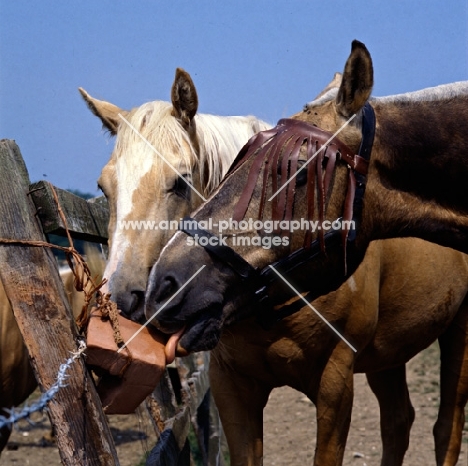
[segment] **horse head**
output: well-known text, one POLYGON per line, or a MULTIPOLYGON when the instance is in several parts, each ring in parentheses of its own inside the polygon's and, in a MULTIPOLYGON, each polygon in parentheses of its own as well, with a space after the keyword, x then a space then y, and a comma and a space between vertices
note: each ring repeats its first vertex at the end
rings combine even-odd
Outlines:
POLYGON ((354 40, 342 76, 336 74, 332 83, 300 112, 292 116, 290 128, 294 128, 302 122, 325 131, 321 136, 311 129, 310 138, 295 139, 294 129, 290 138, 281 129, 263 133, 249 143, 253 150, 240 153, 238 162, 211 199, 199 208, 192 218, 204 227, 176 233, 152 269, 146 295, 146 316, 161 330, 174 335, 168 346, 173 356, 176 346, 179 353, 214 348, 225 325, 259 311, 266 299, 271 310, 282 306, 292 296, 290 287, 265 271, 269 265, 280 270, 284 278, 309 300, 337 288, 356 267, 372 239, 405 236, 416 236, 467 251, 468 232, 466 179, 468 170, 462 154, 466 154, 466 138, 458 137, 467 125, 467 84, 459 83, 409 95, 378 99, 370 99, 373 83, 373 60, 364 44, 354 40), (201 230, 222 225, 234 216, 238 220, 262 219, 300 221, 304 219, 315 222, 315 230, 279 231, 269 235, 264 228, 239 231, 232 225, 220 232, 229 244, 216 247, 205 244, 215 240, 201 230), (349 211, 359 210, 355 230, 328 241, 324 230, 339 220, 350 218, 349 211), (320 147, 339 147, 332 157, 310 155, 316 141, 320 147), (293 174, 301 164, 307 164, 307 182, 301 185, 301 176, 293 174), (371 153, 367 180, 364 160, 371 153), (297 144, 292 152, 285 150, 285 144, 297 144), (239 236, 248 236, 250 241, 241 244, 239 236), (296 250, 311 249, 309 257, 296 250), (289 256, 300 260, 298 265, 289 260, 289 256), (310 241, 316 241, 317 248, 311 246, 310 241), (276 192, 285 184, 283 192, 276 192))
POLYGON ((150 269, 156 260, 165 244, 175 231, 174 223, 195 209, 222 178, 234 157, 248 138, 257 131, 267 128, 267 124, 253 117, 219 117, 197 113, 198 98, 195 86, 189 74, 181 69, 177 69, 171 92, 171 102, 157 101, 147 103, 130 111, 125 111, 110 103, 95 99, 82 89, 80 91, 90 110, 101 119, 103 125, 116 139, 115 147, 109 161, 102 170, 98 183, 108 201, 110 214, 108 231, 109 241, 109 259, 103 276, 108 279, 107 289, 123 314, 133 320, 139 321, 143 319, 144 294, 150 269))
MULTIPOLYGON (((268 287, 268 301, 275 306, 291 298, 291 290, 279 280, 259 278, 259 271, 299 250, 319 250, 327 260, 320 259, 292 269, 287 264, 279 267, 288 269, 288 277, 299 289, 309 291, 311 280, 318 291, 307 297, 311 299, 338 286, 354 269, 360 255, 358 246, 345 257, 342 247, 332 247, 325 226, 339 231, 346 207, 350 168, 361 144, 362 110, 372 89, 372 63, 366 49, 355 45, 342 76, 338 74, 316 101, 325 102, 325 109, 315 108, 304 115, 314 114, 316 123, 302 125, 303 113, 294 116, 292 120, 283 120, 276 128, 254 136, 238 157, 220 187, 209 201, 200 207, 193 218, 198 224, 216 226, 219 237, 205 236, 196 226, 191 234, 178 232, 167 246, 151 273, 147 295, 146 317, 163 331, 180 335, 179 352, 214 348, 224 325, 257 311, 260 305, 256 295, 262 287, 268 287), (355 61, 365 61, 368 73, 363 86, 350 85, 350 81, 355 81, 355 61), (337 125, 348 127, 344 138, 339 141, 331 133, 319 130, 316 125, 334 131, 337 125), (234 253, 227 253, 230 259, 222 258, 225 245, 234 253), (210 243, 217 243, 214 248, 199 247, 210 243), (244 275, 239 268, 247 270, 244 275)), ((339 233, 330 240, 339 244, 347 241, 349 232, 339 233)))

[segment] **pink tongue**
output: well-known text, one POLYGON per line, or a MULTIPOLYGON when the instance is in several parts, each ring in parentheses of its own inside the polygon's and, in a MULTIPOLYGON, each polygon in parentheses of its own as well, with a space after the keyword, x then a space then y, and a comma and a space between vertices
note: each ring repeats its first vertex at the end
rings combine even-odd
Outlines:
POLYGON ((169 339, 166 344, 165 349, 166 365, 170 364, 174 361, 175 357, 175 355, 178 343, 185 329, 185 327, 181 329, 181 330, 174 334, 169 337, 169 339))

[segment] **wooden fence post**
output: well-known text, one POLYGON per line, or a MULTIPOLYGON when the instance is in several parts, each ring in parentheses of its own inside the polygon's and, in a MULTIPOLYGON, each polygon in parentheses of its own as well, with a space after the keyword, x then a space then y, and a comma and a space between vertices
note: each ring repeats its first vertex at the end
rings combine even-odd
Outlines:
MULTIPOLYGON (((48 389, 55 381, 59 367, 77 348, 76 330, 52 253, 46 248, 0 244, 0 276, 28 350, 37 379, 43 390, 48 389)), ((71 466, 83 465, 110 466, 119 464, 111 434, 93 384, 82 360, 78 359, 69 370, 68 386, 59 390, 56 396, 49 404, 50 417, 55 430, 62 463, 71 466)), ((29 177, 19 149, 14 141, 0 140, 0 238, 27 240, 45 240, 41 228, 35 216, 35 209, 28 195, 29 177)))

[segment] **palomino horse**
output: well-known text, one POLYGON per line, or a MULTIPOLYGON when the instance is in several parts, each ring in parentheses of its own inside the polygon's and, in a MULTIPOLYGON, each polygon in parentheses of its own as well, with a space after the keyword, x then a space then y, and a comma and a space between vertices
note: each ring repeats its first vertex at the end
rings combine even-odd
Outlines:
MULTIPOLYGON (((2 283, 0 282, 0 414, 5 415, 3 408, 11 408, 24 402, 37 386, 35 377, 29 361, 28 353, 2 283)), ((76 290, 74 284, 74 277, 72 271, 68 267, 59 271, 74 316, 78 317, 82 310, 84 303, 84 293, 76 290)), ((97 248, 86 247, 86 259, 93 277, 101 277, 104 269, 104 260, 97 248)), ((11 431, 7 426, 0 430, 0 452, 4 449, 11 431)))
POLYGON ((169 221, 180 219, 194 210, 218 185, 236 155, 249 138, 259 131, 271 128, 268 124, 252 116, 217 116, 197 113, 198 103, 197 93, 190 75, 182 69, 177 69, 171 92, 172 103, 161 101, 147 103, 129 112, 123 110, 112 104, 92 98, 82 88, 80 91, 90 110, 100 118, 105 128, 116 136, 115 148, 108 163, 103 169, 98 183, 109 203, 110 219, 108 230, 109 240, 109 259, 104 274, 108 280, 108 291, 124 315, 138 321, 143 318, 143 300, 149 272, 164 246, 177 228, 169 226, 169 221))
MULTIPOLYGON (((268 330, 261 330, 252 319, 241 321, 261 308, 257 295, 283 310, 291 291, 265 267, 273 263, 310 300, 337 287, 345 279, 344 264, 348 273, 355 270, 372 238, 416 235, 466 251, 467 197, 462 179, 468 175, 462 161, 468 145, 462 129, 467 127, 468 84, 457 84, 397 97, 371 100, 377 122, 360 229, 356 240, 343 234, 327 237, 309 227, 309 235, 274 231, 252 226, 246 219, 312 219, 325 227, 341 217, 345 205, 348 209, 343 218, 349 218, 348 179, 356 181, 344 161, 364 174, 365 161, 351 155, 358 153, 366 105, 373 85, 371 58, 363 44, 355 41, 339 89, 332 89, 292 118, 309 121, 333 132, 346 124, 333 144, 339 151, 327 150, 327 156, 314 154, 315 149, 329 145, 330 134, 293 120, 253 139, 213 197, 195 212, 194 220, 227 225, 223 237, 231 242, 200 248, 214 238, 200 226, 187 226, 169 242, 152 271, 146 298, 148 319, 165 306, 152 322, 173 337, 169 339, 168 351, 181 355, 191 351, 213 348, 222 336, 212 358, 211 372, 212 388, 221 414, 235 465, 261 464, 262 448, 261 414, 272 386, 290 384, 307 394, 316 405, 318 430, 315 464, 341 465, 351 412, 353 371, 365 372, 381 406, 383 465, 401 465, 414 413, 409 402, 403 366, 412 357, 439 337, 442 353, 440 414, 435 429, 437 465, 457 463, 468 390, 468 371, 466 367, 466 259, 465 255, 416 240, 373 243, 357 272, 339 290, 315 301, 324 321, 306 307, 268 330), (292 188, 272 203, 265 202, 289 177, 292 188), (307 176, 292 176, 299 163, 308 163, 307 176), (237 228, 232 218, 245 220, 246 228, 237 228), (324 322, 331 323, 341 338, 334 334, 324 322), (344 255, 342 235, 349 250, 344 255), (304 246, 301 251, 292 258, 288 255, 304 246), (239 186, 249 188, 246 196, 239 186), (303 137, 305 127, 311 136, 303 137), (284 149, 289 144, 292 156, 284 149), (308 150, 298 152, 303 144, 308 150)), ((365 180, 356 174, 358 194, 365 180)), ((359 211, 359 196, 355 197, 354 210, 359 211)))

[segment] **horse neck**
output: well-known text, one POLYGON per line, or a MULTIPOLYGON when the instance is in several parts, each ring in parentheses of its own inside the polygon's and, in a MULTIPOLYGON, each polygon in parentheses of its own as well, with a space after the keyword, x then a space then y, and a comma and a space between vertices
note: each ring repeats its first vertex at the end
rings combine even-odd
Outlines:
POLYGON ((270 125, 252 116, 242 117, 233 116, 229 117, 218 116, 203 114, 197 114, 196 119, 197 140, 199 147, 199 154, 200 158, 199 162, 204 193, 208 195, 217 187, 228 170, 232 162, 240 150, 251 137, 258 132, 270 128, 270 125))
POLYGON ((409 103, 374 103, 378 123, 365 199, 363 226, 363 236, 366 240, 399 236, 415 236, 468 252, 468 150, 468 142, 464 136, 468 127, 468 95, 456 99, 409 103))

